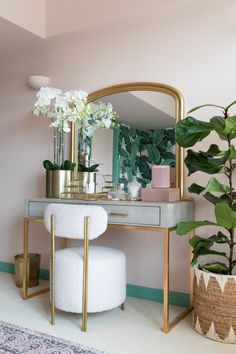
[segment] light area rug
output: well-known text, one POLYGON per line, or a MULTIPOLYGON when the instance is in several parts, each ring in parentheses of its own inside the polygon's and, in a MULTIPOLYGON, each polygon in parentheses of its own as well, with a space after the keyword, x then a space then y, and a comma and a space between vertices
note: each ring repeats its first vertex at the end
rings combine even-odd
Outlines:
POLYGON ((94 349, 69 341, 56 337, 11 324, 6 322, 0 321, 0 354, 108 354, 107 352, 101 351, 94 349))

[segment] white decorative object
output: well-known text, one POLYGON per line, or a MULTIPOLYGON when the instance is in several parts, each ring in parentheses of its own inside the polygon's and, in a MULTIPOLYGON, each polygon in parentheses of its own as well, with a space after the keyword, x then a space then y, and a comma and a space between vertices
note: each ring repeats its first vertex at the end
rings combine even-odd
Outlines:
MULTIPOLYGON (((117 307, 125 302, 126 294, 126 259, 125 255, 122 251, 106 247, 94 246, 90 246, 88 253, 88 301, 87 312, 98 312, 111 309, 117 307)), ((108 218, 106 211, 101 206, 87 205, 76 205, 53 203, 45 207, 44 218, 44 223, 46 228, 50 233, 51 227, 51 215, 55 216, 55 235, 59 237, 65 237, 75 239, 84 239, 84 217, 89 216, 88 233, 88 238, 92 240, 98 237, 106 231, 108 218)), ((74 247, 55 251, 55 304, 56 308, 69 312, 82 313, 82 304, 84 259, 85 255, 84 251, 84 247, 74 247)))
MULTIPOLYGON (((117 307, 125 302, 126 294, 126 262, 124 252, 106 247, 94 246, 90 246, 89 251, 88 298, 88 312, 99 312, 111 309, 117 307)), ((83 276, 83 247, 75 247, 56 251, 55 270, 55 306, 60 310, 77 313, 82 313, 82 298, 83 276)))
MULTIPOLYGON (((70 132, 70 122, 74 122, 77 121, 79 134, 80 154, 83 148, 86 137, 92 137, 97 130, 114 127, 117 114, 113 110, 113 106, 109 103, 106 104, 101 102, 97 103, 88 103, 87 98, 88 94, 84 91, 80 90, 79 91, 71 90, 63 93, 60 89, 48 87, 41 87, 40 91, 37 94, 37 100, 34 105, 33 115, 42 116, 52 119, 50 126, 55 128, 54 137, 54 163, 60 166, 64 163, 64 132, 70 132)), ((87 152, 82 151, 82 154, 87 152)))
POLYGON ((42 87, 48 86, 50 82, 50 78, 46 76, 38 75, 32 75, 28 76, 28 83, 31 88, 35 90, 39 90, 42 87))
POLYGON ((136 200, 140 198, 141 185, 136 179, 134 180, 128 184, 128 193, 131 200, 136 200))

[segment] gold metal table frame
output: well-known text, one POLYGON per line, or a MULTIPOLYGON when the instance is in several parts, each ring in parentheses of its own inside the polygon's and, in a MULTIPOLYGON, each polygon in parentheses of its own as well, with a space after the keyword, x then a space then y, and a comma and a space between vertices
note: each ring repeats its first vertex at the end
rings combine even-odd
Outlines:
MULTIPOLYGON (((131 230, 139 230, 159 232, 163 235, 164 239, 163 282, 163 312, 162 331, 167 334, 172 329, 183 319, 190 313, 192 309, 193 299, 193 272, 191 267, 189 267, 189 292, 190 296, 189 307, 180 313, 175 319, 170 322, 169 319, 169 262, 170 240, 170 233, 176 230, 176 226, 167 228, 163 227, 140 226, 130 225, 108 224, 108 229, 118 228, 122 229, 131 230)), ((49 288, 45 288, 28 294, 28 271, 27 262, 29 250, 29 223, 42 223, 44 218, 36 217, 24 217, 24 243, 23 258, 24 256, 23 265, 23 281, 22 296, 24 300, 26 300, 45 293, 49 291, 49 288)), ((189 259, 191 259, 191 247, 189 247, 189 259)), ((192 233, 193 232, 189 233, 189 237, 192 237, 192 233)))

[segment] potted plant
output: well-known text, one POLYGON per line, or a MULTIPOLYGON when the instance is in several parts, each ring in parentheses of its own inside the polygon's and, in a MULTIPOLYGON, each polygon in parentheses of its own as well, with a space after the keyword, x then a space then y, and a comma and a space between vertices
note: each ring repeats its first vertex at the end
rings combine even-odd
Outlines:
POLYGON ((192 193, 200 194, 214 207, 215 220, 209 220, 182 222, 177 225, 177 234, 182 235, 203 226, 208 226, 215 231, 211 234, 204 237, 195 234, 190 241, 193 251, 192 265, 194 266, 194 325, 196 330, 207 337, 223 342, 236 343, 236 276, 234 272, 236 265, 236 255, 234 251, 236 243, 235 231, 236 227, 236 193, 233 187, 233 176, 236 165, 236 150, 234 144, 234 140, 236 136, 236 116, 229 113, 232 107, 236 105, 236 100, 226 107, 209 104, 196 107, 188 112, 188 116, 177 124, 176 131, 176 140, 179 145, 185 148, 189 148, 206 138, 213 131, 219 140, 221 148, 216 144, 211 144, 206 151, 195 151, 188 149, 185 160, 189 175, 199 171, 206 173, 210 177, 206 186, 193 183, 188 190, 192 193), (207 123, 197 119, 190 114, 204 107, 214 107, 220 110, 220 115, 212 116, 207 123))
MULTIPOLYGON (((79 151, 80 155, 79 162, 86 163, 85 155, 89 154, 90 145, 91 139, 97 130, 107 128, 112 128, 115 124, 115 120, 117 115, 110 103, 88 103, 87 98, 88 94, 86 92, 73 90, 65 92, 64 93, 59 89, 47 87, 42 87, 37 94, 37 100, 34 106, 33 114, 37 116, 43 116, 51 119, 50 127, 54 127, 54 161, 45 160, 43 164, 46 170, 46 196, 60 198, 64 192, 70 192, 70 187, 73 188, 73 179, 78 177, 74 171, 76 164, 70 161, 65 159, 64 149, 65 133, 70 131, 70 122, 78 122, 79 151)), ((78 171, 83 173, 83 184, 87 186, 90 179, 94 187, 96 186, 95 173, 93 167, 84 166, 85 170, 81 171, 81 167, 78 166, 78 171)), ((90 188, 89 190, 90 194, 94 189, 90 188)))
POLYGON ((73 178, 73 172, 75 168, 76 164, 68 160, 65 160, 59 167, 59 165, 48 160, 43 161, 43 165, 46 171, 46 197, 49 198, 59 198, 63 197, 63 193, 65 192, 67 187, 68 187, 72 184, 73 178))

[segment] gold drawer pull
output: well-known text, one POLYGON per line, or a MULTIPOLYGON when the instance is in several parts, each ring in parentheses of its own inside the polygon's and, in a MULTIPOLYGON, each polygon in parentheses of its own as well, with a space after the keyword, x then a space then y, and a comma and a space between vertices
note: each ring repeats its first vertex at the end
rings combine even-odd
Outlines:
POLYGON ((130 215, 127 213, 118 213, 113 212, 109 213, 109 216, 122 217, 127 217, 130 215))

